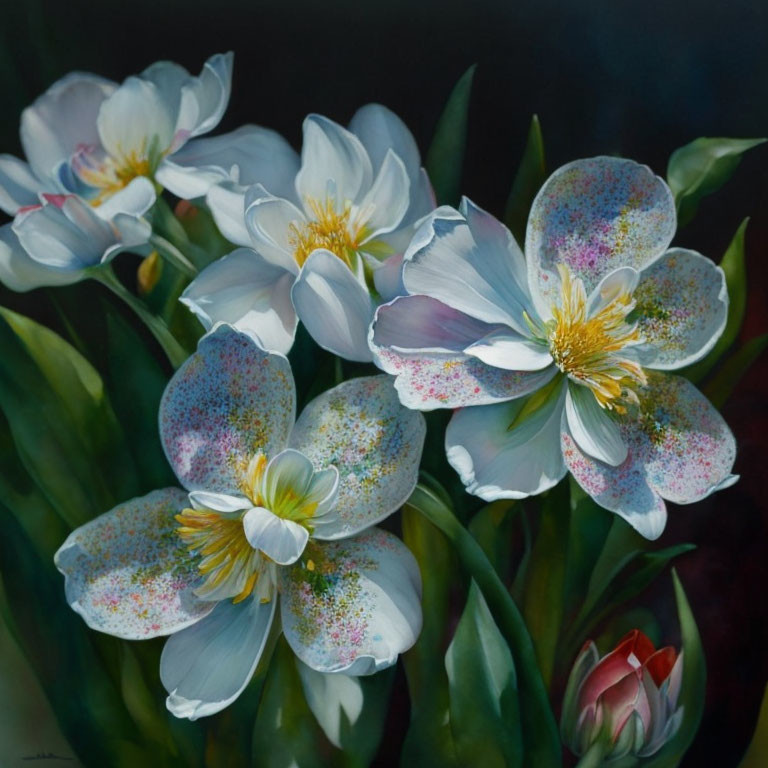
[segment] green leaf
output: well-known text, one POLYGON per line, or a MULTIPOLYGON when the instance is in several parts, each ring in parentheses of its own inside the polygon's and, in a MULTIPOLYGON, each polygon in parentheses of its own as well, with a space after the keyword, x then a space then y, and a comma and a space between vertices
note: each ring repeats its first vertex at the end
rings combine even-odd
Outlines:
POLYGON ((702 379, 722 356, 735 343, 742 325, 746 308, 747 284, 744 244, 746 229, 749 219, 745 218, 737 230, 720 263, 725 275, 729 301, 726 325, 722 334, 711 351, 700 361, 682 371, 685 376, 695 383, 702 379))
POLYGON ((704 393, 713 404, 719 409, 723 407, 735 389, 739 382, 753 364, 760 356, 768 345, 768 333, 749 340, 729 358, 725 362, 718 372, 703 389, 704 393))
POLYGON ((384 730, 395 673, 395 666, 372 675, 353 677, 341 674, 325 674, 312 669, 296 659, 296 662, 307 703, 329 742, 344 752, 343 762, 351 766, 368 766, 376 755, 384 730))
POLYGON ((448 674, 450 702, 450 724, 460 765, 470 768, 511 768, 523 765, 523 748, 515 668, 512 656, 476 584, 472 582, 465 608, 445 657, 445 666, 448 674))
MULTIPOLYGON (((444 503, 435 495, 419 484, 404 507, 417 510, 446 535, 456 552, 463 568, 477 583, 513 656, 518 674, 522 725, 526 764, 535 765, 539 768, 561 765, 561 751, 559 734, 538 667, 532 642, 520 612, 479 545, 444 503)), ((432 608, 425 595, 423 604, 432 608)))
POLYGON ((70 527, 75 527, 112 507, 119 500, 135 495, 137 488, 137 474, 124 437, 104 390, 103 383, 94 368, 70 345, 50 330, 21 315, 0 308, 0 345, 4 354, 4 364, 0 368, 0 408, 5 413, 20 459, 30 476, 70 527))
POLYGON ((539 527, 533 547, 525 583, 523 602, 523 615, 535 647, 536 655, 545 686, 549 687, 554 669, 555 656, 562 619, 569 532, 570 513, 567 482, 563 482, 547 493, 542 506, 539 527))
POLYGON ((538 191, 546 179, 546 168, 543 138, 538 116, 534 114, 531 120, 526 145, 512 185, 505 209, 504 222, 508 226, 519 245, 524 248, 527 223, 531 205, 538 191))
POLYGON ((716 191, 732 176, 739 164, 743 153, 765 142, 764 138, 752 139, 700 138, 674 151, 670 157, 667 170, 667 181, 674 195, 678 216, 678 223, 681 227, 688 223, 695 215, 702 198, 716 191))
POLYGON ((672 574, 681 632, 683 657, 682 685, 678 705, 684 712, 682 722, 677 733, 656 755, 642 762, 643 768, 676 768, 695 737, 703 714, 706 695, 706 664, 700 636, 693 614, 682 585, 674 568, 672 574))
MULTIPOLYGON (((511 579, 513 570, 512 538, 516 525, 518 514, 521 510, 521 505, 515 506, 514 500, 498 500, 483 507, 472 519, 468 527, 470 532, 479 544, 501 579, 506 583, 511 579)), ((425 472, 420 475, 424 478, 425 472)))
POLYGON ((304 697, 294 654, 283 637, 278 640, 267 675, 253 729, 252 764, 255 768, 291 768, 296 765, 305 768, 324 768, 336 764, 333 747, 327 742, 304 697))
POLYGON ((765 689, 757 722, 753 738, 743 760, 740 764, 739 768, 764 768, 768 763, 768 684, 765 689))
POLYGON ((403 541, 418 561, 422 579, 423 626, 417 642, 403 657, 411 704, 411 723, 401 752, 401 765, 405 768, 412 765, 439 768, 459 765, 449 723, 449 704, 448 681, 443 662, 443 654, 447 644, 447 627, 449 615, 450 588, 456 569, 455 556, 445 535, 413 507, 405 506, 402 512, 403 541))
POLYGON ((476 65, 472 65, 461 77, 452 91, 437 124, 434 136, 426 157, 425 166, 434 189, 438 204, 457 205, 459 197, 466 141, 470 94, 476 65))

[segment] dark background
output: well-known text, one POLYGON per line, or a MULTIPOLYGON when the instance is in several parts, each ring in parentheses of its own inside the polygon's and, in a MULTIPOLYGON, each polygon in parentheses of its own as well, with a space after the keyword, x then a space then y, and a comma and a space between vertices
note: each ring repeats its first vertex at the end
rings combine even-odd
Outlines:
MULTIPOLYGON (((19 154, 19 112, 57 78, 76 68, 120 80, 159 59, 177 60, 196 73, 209 54, 232 49, 236 53, 232 99, 219 131, 252 121, 277 129, 298 147, 302 117, 313 110, 345 123, 360 104, 379 100, 401 115, 425 152, 438 116, 452 85, 469 65, 478 63, 471 107, 463 191, 481 205, 500 215, 533 112, 541 117, 550 171, 573 158, 615 152, 646 163, 663 176, 670 152, 698 136, 754 137, 768 135, 768 4, 751 0, 639 2, 585 0, 560 3, 538 0, 507 2, 299 0, 248 1, 132 0, 125 2, 0 0, 0 151, 19 154)), ((768 355, 754 366, 723 411, 740 444, 736 469, 743 479, 735 488, 688 508, 673 508, 660 546, 692 540, 699 548, 678 562, 703 637, 710 673, 705 721, 683 766, 736 766, 751 736, 768 671, 766 587, 768 580, 766 457, 768 451, 768 355)), ((719 259, 743 216, 752 216, 747 238, 750 296, 742 340, 768 330, 766 247, 768 243, 768 148, 753 149, 727 187, 705 201, 696 220, 678 235, 676 242, 719 259)), ((657 609, 671 641, 677 636, 667 575, 644 601, 657 609)), ((39 293, 15 298, 0 288, 0 299, 34 315, 39 293)), ((387 749, 395 750, 408 714, 393 713, 387 749)))

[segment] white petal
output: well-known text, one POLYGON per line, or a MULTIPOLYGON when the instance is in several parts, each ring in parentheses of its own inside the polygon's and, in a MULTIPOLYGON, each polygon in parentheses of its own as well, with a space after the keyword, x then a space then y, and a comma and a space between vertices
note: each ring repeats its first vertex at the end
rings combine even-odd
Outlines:
POLYGON ((641 273, 639 284, 635 293, 638 309, 638 326, 646 343, 636 349, 642 364, 658 370, 673 370, 689 365, 704 357, 719 339, 725 327, 728 311, 728 293, 723 271, 709 259, 694 251, 674 247, 641 273))
POLYGON ((231 51, 224 54, 215 54, 206 61, 199 77, 193 79, 184 87, 185 95, 192 94, 197 104, 197 119, 191 128, 190 135, 197 136, 212 130, 218 125, 226 109, 230 96, 233 61, 234 55, 231 51))
POLYGON ((290 520, 280 518, 267 509, 260 507, 249 509, 243 519, 243 524, 246 538, 251 546, 261 551, 275 562, 281 565, 288 565, 297 561, 305 549, 309 536, 308 530, 303 526, 290 520))
POLYGON ((96 124, 97 117, 101 104, 116 89, 116 84, 100 77, 85 73, 73 72, 58 81, 21 114, 21 141, 26 155, 35 174, 42 179, 53 178, 56 168, 63 162, 67 162, 79 145, 99 145, 100 141, 96 124))
POLYGON ((198 510, 205 509, 228 513, 232 513, 248 509, 252 506, 251 502, 243 496, 238 496, 221 493, 201 491, 192 491, 189 495, 189 500, 193 508, 198 510))
POLYGON ((342 538, 375 524, 394 512, 406 501, 416 484, 426 429, 423 416, 402 406, 389 378, 385 376, 353 378, 318 396, 305 407, 292 431, 289 444, 311 460, 316 468, 336 467, 339 477, 338 497, 329 522, 317 520, 314 538, 342 538))
POLYGON ((20 208, 39 204, 38 194, 41 190, 42 184, 32 171, 28 164, 11 155, 5 154, 0 156, 0 209, 11 215, 15 215, 20 208))
POLYGON ((587 304, 589 317, 594 316, 614 300, 621 294, 633 294, 638 284, 639 278, 639 272, 631 267, 620 267, 605 276, 590 294, 587 304))
POLYGON ((316 250, 309 256, 292 289, 292 299, 298 315, 312 337, 320 346, 346 359, 367 362, 372 360, 372 354, 368 346, 367 335, 374 314, 375 306, 367 290, 355 277, 350 270, 337 256, 326 250, 316 250))
POLYGON ((195 597, 194 590, 199 581, 197 564, 176 532, 175 515, 188 505, 186 494, 178 488, 167 488, 123 503, 72 532, 53 558, 56 566, 66 576, 66 595, 68 603, 92 628, 121 638, 142 639, 173 633, 198 621, 211 611, 212 605, 195 597))
POLYGON ((328 198, 336 202, 338 208, 342 209, 345 202, 355 202, 359 195, 366 193, 372 184, 373 173, 370 160, 360 140, 353 134, 329 119, 316 115, 310 115, 304 120, 301 169, 296 178, 296 190, 303 203, 309 200, 324 201, 328 198))
POLYGON ((177 717, 193 720, 216 713, 226 707, 240 695, 252 677, 264 649, 275 612, 276 600, 263 603, 255 598, 249 598, 235 605, 229 600, 221 601, 207 618, 170 637, 163 648, 160 664, 160 675, 164 686, 169 693, 167 704, 169 710, 177 717))
POLYGON ((523 313, 535 316, 526 283, 522 254, 508 230, 491 216, 465 200, 463 206, 469 218, 451 209, 441 208, 427 218, 406 254, 403 270, 404 285, 410 293, 429 296, 473 317, 488 323, 503 323, 525 336, 531 335, 523 313))
POLYGON ((220 231, 228 240, 236 245, 252 247, 251 237, 245 225, 245 188, 233 183, 224 183, 210 188, 206 196, 206 202, 220 231))
POLYGON ((297 665, 307 703, 329 741, 340 750, 343 729, 356 723, 362 712, 364 700, 363 690, 359 678, 341 674, 330 674, 319 672, 297 660, 297 665))
POLYGON ((571 433, 582 450, 594 458, 614 466, 622 464, 627 457, 627 447, 622 437, 619 425, 605 409, 601 408, 591 390, 577 384, 569 383, 566 401, 566 413, 571 433))
POLYGON ((560 421, 565 395, 562 385, 534 412, 516 422, 528 399, 520 399, 495 405, 464 408, 455 412, 446 430, 445 442, 448 461, 458 473, 468 492, 490 501, 503 498, 517 499, 540 493, 554 486, 566 472, 559 445, 560 421))
POLYGON ((228 181, 244 186, 260 183, 274 196, 293 200, 295 196, 294 180, 299 168, 299 158, 295 151, 277 132, 254 125, 245 125, 227 134, 191 141, 161 164, 156 174, 157 181, 176 195, 184 199, 192 199, 206 195, 213 185, 228 181))
POLYGON ((301 661, 316 671, 354 675, 371 674, 395 663, 399 654, 409 649, 417 639, 422 623, 420 599, 421 581, 418 566, 410 551, 393 535, 375 528, 371 528, 349 539, 314 544, 315 571, 311 571, 302 564, 280 570, 281 614, 285 637, 301 661), (315 578, 320 567, 322 579, 315 578))
POLYGON ((156 199, 155 187, 147 177, 136 177, 127 186, 111 196, 103 203, 94 209, 101 218, 108 220, 120 213, 124 213, 136 216, 144 215, 154 204, 156 199))
POLYGON ((246 191, 245 206, 245 224, 250 236, 253 247, 276 264, 298 273, 298 266, 293 255, 295 249, 292 243, 292 234, 295 228, 301 228, 306 221, 303 213, 289 201, 271 196, 262 196, 265 191, 259 185, 246 191))
POLYGON ((11 223, 0 227, 0 281, 13 291, 24 292, 41 286, 55 286, 71 284, 83 278, 84 273, 78 270, 70 271, 61 271, 52 269, 31 258, 20 244, 17 236, 12 230, 11 223))
POLYGON ((366 228, 366 237, 364 243, 376 239, 378 235, 390 232, 399 226, 408 208, 410 183, 403 161, 390 150, 387 154, 373 185, 362 200, 357 210, 357 215, 366 228))
POLYGON ((258 253, 248 248, 240 248, 214 262, 203 270, 184 291, 180 300, 194 312, 207 330, 219 322, 229 323, 240 329, 253 332, 259 339, 265 349, 286 354, 292 346, 297 323, 297 319, 291 300, 291 288, 295 279, 293 273, 268 261, 258 253))
POLYGON ((163 100, 159 90, 154 84, 136 77, 129 77, 100 107, 97 122, 101 144, 113 158, 120 159, 135 154, 140 157, 145 157, 152 151, 159 153, 168 149, 171 145, 175 131, 174 118, 169 106, 163 100))
POLYGON ((383 301, 388 302, 396 297, 405 295, 406 291, 402 279, 402 273, 403 257, 402 253, 396 253, 379 264, 373 275, 375 288, 381 297, 383 301))
POLYGON ((523 337, 511 330, 495 330, 485 336, 464 349, 466 353, 479 359, 489 365, 507 370, 526 371, 537 371, 542 370, 552 364, 553 360, 546 345, 530 339, 523 337))

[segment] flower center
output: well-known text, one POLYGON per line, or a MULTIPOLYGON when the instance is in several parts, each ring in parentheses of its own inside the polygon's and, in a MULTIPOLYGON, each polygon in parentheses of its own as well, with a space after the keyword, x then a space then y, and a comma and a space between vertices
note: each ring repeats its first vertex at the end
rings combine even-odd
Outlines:
POLYGON ((621 352, 626 348, 642 342, 642 337, 636 325, 628 324, 627 317, 636 305, 630 292, 620 291, 598 311, 589 315, 586 294, 582 280, 572 277, 567 267, 560 265, 561 287, 561 303, 552 309, 553 318, 547 325, 547 339, 554 362, 562 372, 578 383, 590 388, 601 407, 624 414, 628 403, 637 401, 636 386, 646 384, 646 377, 640 365, 621 352))
POLYGON ((310 197, 306 203, 313 216, 312 220, 302 224, 290 224, 289 243, 294 252, 294 257, 298 265, 302 266, 311 253, 317 249, 327 249, 351 267, 360 242, 364 237, 366 227, 351 222, 351 205, 346 203, 342 212, 337 212, 333 199, 327 198, 324 202, 310 197))
MULTIPOLYGON (((253 549, 245 537, 242 521, 243 512, 229 514, 206 509, 201 510, 185 509, 175 519, 182 525, 176 530, 190 550, 201 557, 198 567, 201 573, 206 577, 202 585, 194 591, 202 599, 220 599, 231 597, 236 604, 252 594, 266 565, 259 552, 253 549)), ((261 596, 264 601, 269 599, 269 584, 261 596)))

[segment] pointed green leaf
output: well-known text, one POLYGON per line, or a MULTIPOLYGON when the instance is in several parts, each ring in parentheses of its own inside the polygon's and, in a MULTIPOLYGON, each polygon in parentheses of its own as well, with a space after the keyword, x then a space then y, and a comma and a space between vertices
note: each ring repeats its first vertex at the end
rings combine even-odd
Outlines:
POLYGON ((702 198, 718 190, 731 176, 739 165, 742 153, 763 143, 766 139, 699 138, 673 152, 669 160, 667 172, 667 181, 674 195, 677 209, 679 226, 684 226, 694 217, 702 198))
POLYGON ((19 457, 30 476, 70 527, 79 525, 113 506, 119 500, 135 495, 137 488, 137 474, 122 432, 104 390, 102 381, 93 367, 72 347, 56 334, 26 317, 0 308, 0 344, 5 358, 0 369, 0 408, 5 413, 19 457))
POLYGON ((523 602, 523 615, 535 647, 536 655, 545 686, 549 687, 552 678, 556 649, 562 620, 569 533, 570 513, 567 482, 561 482, 547 494, 542 506, 538 530, 533 547, 525 583, 523 602))
POLYGON ((749 219, 745 218, 737 230, 720 263, 725 275, 729 301, 726 325, 723 333, 711 351, 700 361, 682 371, 685 376, 695 383, 702 379, 722 356, 726 352, 731 348, 737 338, 743 322, 746 308, 747 283, 744 246, 745 232, 749 219))
POLYGON ((678 706, 683 708, 683 719, 677 734, 655 755, 643 762, 643 768, 676 768, 693 741, 699 726, 704 709, 706 693, 706 663, 697 625, 683 587, 674 568, 672 574, 682 639, 683 662, 682 683, 678 706))
POLYGON ((760 356, 768 345, 768 333, 749 340, 727 360, 703 390, 704 393, 717 408, 722 408, 730 397, 739 382, 753 364, 760 356))
POLYGON ((738 768, 764 768, 768 763, 768 684, 765 689, 753 738, 747 752, 738 768))
POLYGON ((434 136, 426 157, 425 166, 434 189, 438 204, 457 205, 459 197, 466 141, 470 94, 476 65, 472 65, 461 77, 452 91, 437 124, 434 136))
POLYGON ((445 657, 445 665, 449 682, 450 708, 450 723, 460 765, 470 768, 512 768, 523 765, 523 749, 516 675, 512 656, 477 586, 472 582, 465 608, 445 657))
POLYGON ((546 178, 546 167, 543 138, 540 123, 537 115, 533 115, 531 121, 526 144, 505 208, 504 221, 520 246, 524 247, 527 222, 532 202, 546 178))
POLYGON ((512 539, 521 505, 515 506, 514 500, 499 500, 486 505, 472 518, 468 527, 470 532, 480 545, 499 576, 505 583, 511 579, 513 570, 512 539))

